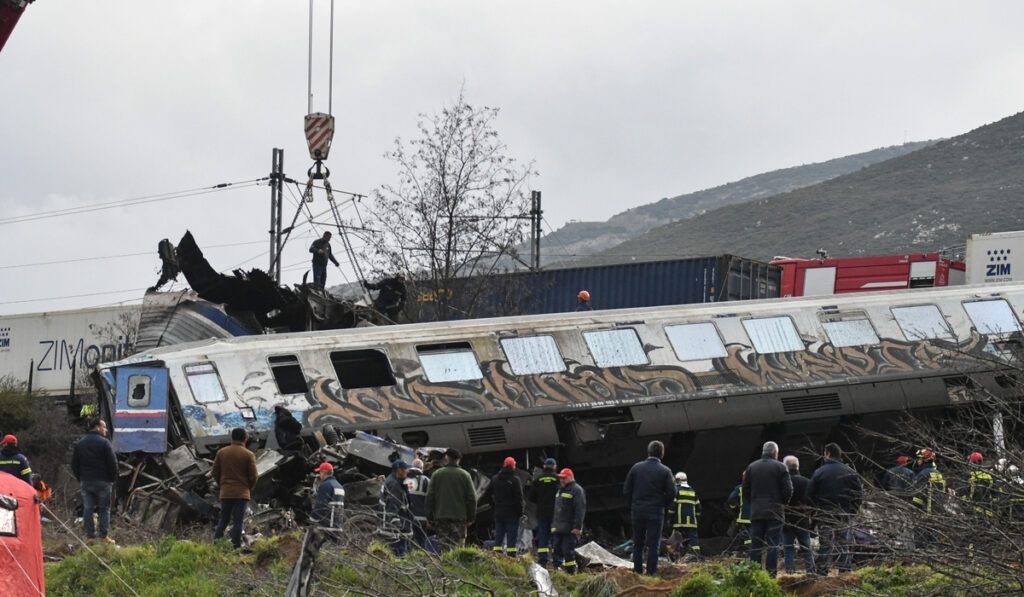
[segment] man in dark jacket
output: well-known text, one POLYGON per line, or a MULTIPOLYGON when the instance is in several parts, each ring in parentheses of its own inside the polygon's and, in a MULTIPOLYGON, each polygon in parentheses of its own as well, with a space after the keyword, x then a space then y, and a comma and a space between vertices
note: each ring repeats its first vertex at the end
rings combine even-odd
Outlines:
POLYGON ((255 486, 258 476, 254 454, 246 448, 247 434, 243 428, 234 428, 231 432, 231 444, 222 448, 216 453, 211 472, 214 480, 218 483, 221 506, 220 516, 213 540, 222 538, 229 523, 233 526, 230 537, 231 542, 236 549, 240 547, 245 513, 251 496, 251 491, 255 486))
POLYGON ((326 267, 329 259, 335 266, 339 266, 339 262, 333 257, 330 242, 332 235, 331 231, 325 231, 320 239, 316 239, 309 248, 309 252, 313 254, 312 265, 314 283, 324 289, 326 282, 326 267))
POLYGON ((775 577, 777 573, 777 563, 778 549, 781 543, 781 532, 784 515, 784 505, 789 502, 793 492, 793 485, 786 467, 778 459, 778 446, 775 442, 769 441, 762 446, 762 457, 748 465, 743 483, 744 496, 749 496, 751 507, 751 521, 750 528, 751 542, 750 557, 752 561, 762 565, 762 553, 767 545, 767 550, 764 565, 770 576, 775 577))
POLYGON ((547 567, 551 545, 551 530, 555 499, 559 486, 559 481, 556 473, 557 461, 553 458, 547 458, 543 465, 543 472, 532 481, 530 499, 536 506, 537 527, 536 531, 537 549, 537 559, 540 566, 547 567))
POLYGON ((317 489, 311 514, 311 518, 315 525, 332 529, 342 529, 344 521, 344 501, 345 493, 342 485, 334 476, 334 466, 327 462, 323 462, 313 471, 318 474, 320 483, 317 489))
POLYGON ((379 503, 381 511, 381 534, 392 539, 391 548, 395 556, 402 556, 409 550, 408 539, 412 532, 413 517, 409 505, 409 495, 405 480, 410 466, 404 461, 399 459, 392 462, 391 468, 392 472, 386 479, 381 491, 379 503))
POLYGON ((516 474, 516 462, 514 458, 508 457, 504 460, 502 469, 492 478, 491 485, 494 510, 494 542, 493 551, 501 552, 504 545, 506 555, 513 557, 517 556, 517 544, 519 520, 523 512, 523 494, 521 482, 516 474))
POLYGON ((95 540, 106 543, 115 543, 113 539, 109 537, 110 511, 112 488, 117 479, 118 473, 117 459, 110 441, 106 439, 107 429, 106 422, 99 418, 89 420, 89 432, 75 444, 72 456, 71 468, 76 479, 80 482, 83 507, 83 523, 86 536, 90 541, 95 540), (95 529, 94 512, 97 516, 99 529, 95 529))
POLYGON ((644 460, 634 464, 627 475, 623 488, 623 493, 631 507, 631 518, 633 534, 633 557, 634 571, 641 575, 644 571, 644 553, 646 549, 647 575, 657 575, 657 565, 663 526, 666 510, 672 506, 676 493, 673 475, 670 469, 661 462, 664 452, 664 444, 656 440, 649 443, 647 449, 648 457, 644 460))
POLYGON ((363 282, 364 287, 371 290, 380 290, 374 302, 375 309, 393 322, 397 322, 399 314, 405 303, 407 294, 404 274, 398 273, 392 278, 388 278, 376 283, 363 282))
POLYGON ((914 478, 914 473, 907 465, 910 460, 908 456, 902 455, 897 458, 897 464, 885 472, 882 478, 881 484, 883 489, 892 492, 906 492, 910 487, 914 478))
POLYGON ((815 569, 813 552, 811 551, 810 540, 811 519, 809 515, 809 506, 807 498, 807 492, 810 480, 800 474, 798 457, 789 454, 782 460, 789 472, 793 488, 793 494, 785 510, 785 517, 783 529, 784 562, 787 573, 792 574, 796 573, 795 550, 797 543, 804 557, 805 572, 812 575, 815 569))
POLYGON ((461 454, 456 448, 449 448, 445 453, 446 465, 432 474, 425 501, 425 513, 429 525, 436 529, 442 550, 449 550, 462 547, 465 541, 467 527, 472 524, 476 516, 476 491, 469 473, 460 467, 461 454))
POLYGON ((828 574, 832 556, 836 556, 837 566, 840 572, 847 572, 851 570, 850 540, 853 517, 857 512, 863 499, 863 486, 859 475, 842 461, 842 453, 838 444, 830 443, 824 447, 824 463, 812 475, 807 491, 808 500, 817 510, 819 549, 815 563, 816 573, 823 575, 828 574))
POLYGON ((746 470, 741 475, 741 483, 735 486, 727 499, 727 505, 736 514, 735 525, 735 532, 732 537, 729 548, 730 550, 735 546, 737 547, 736 551, 740 551, 749 555, 749 551, 751 542, 749 533, 750 519, 750 504, 749 499, 745 499, 743 491, 743 481, 746 475, 746 470))
POLYGON ((32 486, 32 471, 28 460, 19 450, 17 437, 11 434, 6 434, 0 442, 0 471, 8 473, 21 479, 28 484, 32 486))
POLYGON ((553 562, 555 569, 564 566, 565 572, 572 574, 578 570, 575 551, 582 532, 582 528, 586 511, 586 498, 584 489, 575 482, 573 470, 564 467, 558 474, 560 488, 556 496, 552 524, 553 546, 553 562))
POLYGON ((278 443, 278 449, 283 453, 301 452, 302 442, 300 435, 302 426, 285 406, 277 404, 274 408, 274 429, 275 437, 278 443))

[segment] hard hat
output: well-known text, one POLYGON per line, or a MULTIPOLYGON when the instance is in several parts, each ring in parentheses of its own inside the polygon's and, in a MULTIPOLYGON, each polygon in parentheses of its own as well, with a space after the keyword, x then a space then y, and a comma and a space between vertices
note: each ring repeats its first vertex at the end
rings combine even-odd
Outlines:
POLYGON ((686 482, 687 480, 687 476, 685 472, 677 472, 675 475, 675 480, 678 482, 686 482))
POLYGON ((18 441, 16 437, 12 434, 8 434, 4 436, 0 441, 0 445, 17 445, 18 441))
POLYGON ((509 456, 511 457, 506 457, 503 462, 503 467, 506 468, 515 468, 516 466, 516 461, 513 457, 509 456))
POLYGON ((917 452, 916 457, 921 460, 931 461, 935 459, 935 454, 930 449, 922 448, 917 452))
POLYGON ((578 294, 578 298, 583 301, 589 301, 590 299, 590 293, 586 290, 581 290, 578 294))
POLYGON ((968 457, 969 462, 976 464, 980 464, 983 460, 983 455, 979 452, 976 451, 971 453, 968 457))
POLYGON ((902 455, 897 458, 897 464, 902 465, 903 465, 907 464, 910 460, 908 456, 907 456, 902 455))

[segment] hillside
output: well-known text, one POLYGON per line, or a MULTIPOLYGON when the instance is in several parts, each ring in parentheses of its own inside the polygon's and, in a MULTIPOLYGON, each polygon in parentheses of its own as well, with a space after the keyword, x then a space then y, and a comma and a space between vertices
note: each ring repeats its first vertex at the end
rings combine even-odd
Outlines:
POLYGON ((687 220, 664 225, 591 258, 576 261, 588 265, 730 253, 764 261, 778 255, 813 257, 817 248, 825 248, 832 257, 932 251, 964 244, 967 234, 1024 229, 1024 112, 910 153, 824 182, 745 204, 722 207, 687 220))
MULTIPOLYGON (((738 204, 813 185, 932 145, 936 141, 925 141, 883 148, 818 163, 787 168, 756 175, 708 189, 664 199, 621 212, 604 222, 571 222, 542 238, 542 263, 547 264, 577 255, 591 255, 610 248, 669 222, 684 220, 723 206, 738 204)), ((529 247, 522 247, 521 254, 529 254, 529 247)))

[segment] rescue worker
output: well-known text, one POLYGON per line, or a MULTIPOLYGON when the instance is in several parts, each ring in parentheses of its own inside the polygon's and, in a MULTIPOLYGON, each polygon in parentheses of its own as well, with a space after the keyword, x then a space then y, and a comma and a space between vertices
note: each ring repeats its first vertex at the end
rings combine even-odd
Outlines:
POLYGON ((413 517, 413 543, 421 549, 427 550, 427 521, 425 513, 425 499, 429 487, 430 479, 423 472, 424 465, 422 459, 416 458, 412 462, 405 480, 405 484, 409 495, 410 510, 413 517))
POLYGON ((593 307, 589 304, 590 298, 590 293, 586 290, 580 290, 577 296, 578 303, 574 311, 592 311, 593 307))
POLYGON ((817 574, 827 576, 834 555, 839 573, 848 572, 852 569, 850 546, 853 519, 858 511, 863 500, 863 484, 859 475, 842 461, 842 451, 836 443, 827 443, 824 448, 824 463, 813 473, 807 488, 807 500, 818 509, 817 521, 818 526, 819 548, 814 567, 817 574))
POLYGON ((332 235, 331 231, 325 231, 321 238, 314 240, 309 249, 309 253, 313 254, 312 265, 314 283, 322 288, 325 288, 327 263, 329 259, 336 266, 341 265, 334 257, 331 249, 330 242, 332 235))
POLYGON ((934 543, 936 539, 934 530, 931 526, 931 515, 939 514, 943 499, 946 494, 946 481, 935 465, 936 454, 928 448, 922 448, 916 454, 918 471, 916 475, 911 489, 913 497, 912 502, 923 511, 924 515, 918 523, 915 535, 915 546, 919 548, 929 546, 934 543))
POLYGON ((537 526, 536 530, 537 550, 537 560, 539 565, 546 567, 548 563, 551 546, 551 530, 555 499, 559 486, 559 480, 556 474, 557 461, 553 458, 548 458, 544 461, 542 473, 533 480, 530 491, 530 499, 536 506, 536 512, 537 526))
POLYGON ((504 459, 502 468, 492 479, 491 484, 494 507, 494 541, 493 552, 501 553, 504 545, 505 554, 515 558, 517 554, 517 544, 519 520, 523 512, 523 492, 521 483, 515 471, 516 463, 515 459, 511 456, 504 459))
POLYGON ((746 475, 746 471, 743 471, 741 478, 741 483, 734 487, 727 499, 727 503, 730 508, 736 515, 735 523, 736 525, 736 530, 733 536, 733 541, 739 540, 742 546, 741 551, 744 553, 748 553, 751 542, 749 533, 750 515, 750 506, 749 501, 745 499, 744 494, 742 480, 746 475))
POLYGON ((700 556, 700 549, 698 531, 698 519, 701 512, 701 504, 695 491, 688 483, 686 472, 677 472, 675 476, 676 488, 676 495, 674 501, 674 513, 672 529, 686 536, 688 546, 696 556, 700 556))
POLYGON ((979 452, 975 451, 968 456, 968 461, 972 469, 966 477, 963 489, 960 496, 972 509, 976 514, 988 517, 994 516, 994 505, 995 493, 994 489, 995 481, 993 475, 983 467, 984 456, 979 452))
POLYGON ((553 548, 553 563, 555 568, 564 567, 564 572, 572 574, 578 570, 575 551, 581 534, 586 511, 586 499, 585 492, 581 486, 575 482, 573 470, 564 467, 558 474, 560 488, 556 495, 552 522, 553 548))
POLYGON ((908 456, 902 455, 897 458, 897 464, 886 471, 882 478, 881 483, 883 489, 890 492, 905 492, 911 487, 914 477, 914 472, 907 465, 910 460, 908 456))
POLYGON ((812 523, 807 495, 810 480, 800 474, 800 466, 799 459, 793 455, 788 455, 783 460, 783 464, 787 467, 793 487, 793 494, 785 509, 785 516, 783 530, 783 544, 784 564, 787 574, 796 574, 795 553, 798 545, 803 555, 805 573, 812 575, 815 571, 814 557, 810 544, 810 532, 812 523))
POLYGON ((32 486, 32 471, 28 459, 19 451, 17 437, 11 434, 6 434, 0 441, 0 472, 5 472, 21 479, 32 486))
POLYGON ((317 526, 335 529, 341 529, 344 521, 344 502, 345 492, 341 484, 334 476, 334 466, 327 462, 323 462, 313 471, 319 475, 319 484, 311 513, 311 519, 317 526))
POLYGON ((379 505, 381 513, 381 534, 393 540, 389 547, 396 556, 404 556, 409 550, 408 538, 412 533, 412 523, 413 519, 409 504, 409 493, 404 481, 410 466, 400 458, 391 463, 391 474, 387 477, 381 490, 379 505))
POLYGON ((623 493, 631 509, 634 571, 638 574, 644 573, 644 554, 646 550, 646 573, 652 576, 657 574, 657 565, 666 510, 671 507, 676 494, 676 489, 671 470, 661 462, 664 452, 664 444, 656 440, 649 443, 647 449, 647 458, 634 464, 628 473, 623 486, 623 493))
POLYGON ((404 306, 407 295, 407 288, 405 282, 405 275, 399 271, 394 277, 384 279, 377 283, 369 283, 363 280, 363 286, 368 289, 380 291, 374 301, 374 308, 380 313, 384 315, 394 323, 398 321, 399 314, 404 306))

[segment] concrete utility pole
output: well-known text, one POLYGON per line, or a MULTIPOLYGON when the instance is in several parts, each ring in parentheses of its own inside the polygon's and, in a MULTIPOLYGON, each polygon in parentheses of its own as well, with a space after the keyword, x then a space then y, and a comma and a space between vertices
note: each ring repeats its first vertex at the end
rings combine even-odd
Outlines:
POLYGON ((531 228, 531 269, 537 272, 540 268, 540 240, 542 232, 541 227, 542 216, 541 201, 541 191, 531 191, 531 208, 530 212, 531 228))
POLYGON ((281 262, 280 255, 282 248, 282 206, 284 173, 283 168, 283 149, 273 148, 272 153, 272 170, 270 176, 271 199, 270 240, 270 258, 268 274, 276 283, 281 284, 281 262))

